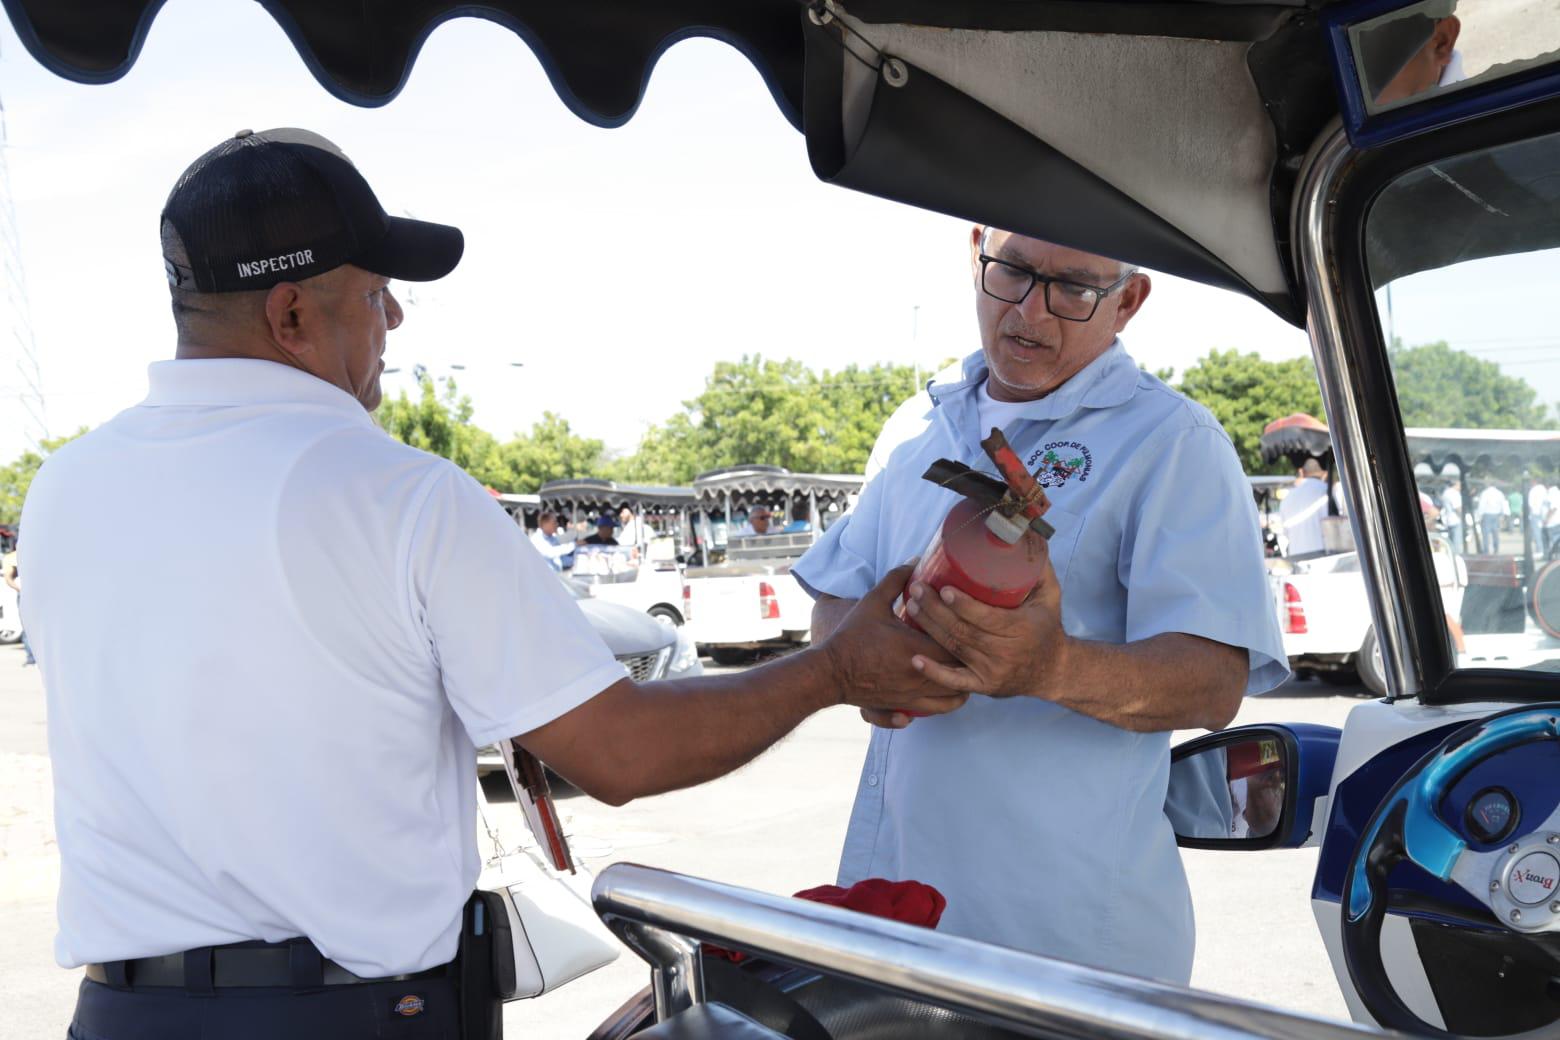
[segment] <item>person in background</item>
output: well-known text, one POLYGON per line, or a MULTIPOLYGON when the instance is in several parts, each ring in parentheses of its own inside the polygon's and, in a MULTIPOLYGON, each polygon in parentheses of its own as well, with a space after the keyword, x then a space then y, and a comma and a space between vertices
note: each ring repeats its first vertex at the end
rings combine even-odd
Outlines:
POLYGON ((620 511, 619 516, 621 532, 617 539, 621 544, 631 546, 638 546, 647 540, 648 536, 646 527, 629 506, 625 505, 620 511))
POLYGON ((1446 530, 1454 553, 1460 555, 1464 552, 1463 537, 1463 505, 1461 492, 1456 482, 1451 482, 1443 489, 1440 496, 1442 523, 1446 530))
POLYGON ((767 506, 760 504, 754 506, 750 512, 746 524, 736 532, 736 537, 760 536, 775 533, 771 529, 772 514, 767 506))
POLYGON ((1417 492, 1419 506, 1423 523, 1427 532, 1433 532, 1437 529, 1441 512, 1440 508, 1435 498, 1422 489, 1417 492))
MULTIPOLYGON (((16 608, 18 616, 17 621, 21 625, 21 589, 17 548, 13 547, 11 551, 4 554, 2 564, 4 581, 15 593, 16 608)), ((26 655, 23 663, 24 667, 34 665, 36 661, 29 642, 25 628, 21 632, 21 639, 26 655)))
POLYGON ((1475 511, 1479 528, 1482 553, 1488 554, 1498 554, 1500 550, 1500 535, 1502 518, 1510 514, 1509 498, 1490 482, 1478 497, 1475 511))
POLYGON ((567 566, 565 561, 572 556, 575 548, 573 542, 562 539, 558 532, 559 526, 556 514, 550 511, 543 511, 538 518, 538 528, 529 534, 530 541, 554 571, 562 572, 567 566))
POLYGON ((811 524, 809 520, 809 508, 806 501, 799 500, 794 502, 791 507, 791 517, 790 522, 786 524, 781 533, 789 534, 794 533, 803 533, 811 531, 811 524))
POLYGON ((583 539, 581 544, 601 546, 618 546, 620 543, 614 535, 614 531, 618 523, 617 519, 609 512, 603 512, 597 520, 595 533, 583 539))
POLYGON ((1548 501, 1548 489, 1541 480, 1535 479, 1527 494, 1527 510, 1525 522, 1532 533, 1533 549, 1539 559, 1546 558, 1548 551, 1547 530, 1545 525, 1548 501))
POLYGON ((1546 544, 1549 548, 1549 552, 1553 553, 1560 544, 1560 485, 1549 485, 1546 490, 1545 515, 1544 524, 1546 535, 1546 544))
POLYGON ((1327 515, 1328 499, 1327 472, 1315 458, 1307 458, 1297 473, 1297 481, 1280 502, 1279 512, 1287 542, 1286 555, 1291 558, 1320 553, 1325 549, 1322 520, 1327 515))

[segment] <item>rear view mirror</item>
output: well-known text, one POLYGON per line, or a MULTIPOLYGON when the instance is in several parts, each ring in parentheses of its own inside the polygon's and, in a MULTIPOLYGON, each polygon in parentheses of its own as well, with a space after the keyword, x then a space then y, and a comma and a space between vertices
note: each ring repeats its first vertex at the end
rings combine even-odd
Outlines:
POLYGON ((1256 850, 1304 845, 1309 837, 1317 799, 1327 796, 1340 731, 1331 727, 1297 724, 1247 726, 1211 734, 1182 744, 1173 749, 1165 811, 1182 847, 1256 850))
POLYGON ((1553 4, 1486 4, 1437 0, 1356 0, 1330 6, 1324 16, 1342 97, 1345 126, 1355 147, 1368 147, 1546 95, 1553 88, 1560 65, 1560 8, 1553 4))

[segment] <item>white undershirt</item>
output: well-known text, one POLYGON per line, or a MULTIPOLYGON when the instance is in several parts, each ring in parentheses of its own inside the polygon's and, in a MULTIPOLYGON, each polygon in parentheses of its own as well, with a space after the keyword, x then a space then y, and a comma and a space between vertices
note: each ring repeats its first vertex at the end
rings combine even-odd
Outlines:
POLYGON ((981 434, 982 438, 988 435, 993 427, 1001 428, 1006 434, 1014 422, 1023 417, 1027 409, 1032 406, 1033 401, 1011 402, 994 400, 989 393, 989 378, 980 385, 977 403, 981 434))

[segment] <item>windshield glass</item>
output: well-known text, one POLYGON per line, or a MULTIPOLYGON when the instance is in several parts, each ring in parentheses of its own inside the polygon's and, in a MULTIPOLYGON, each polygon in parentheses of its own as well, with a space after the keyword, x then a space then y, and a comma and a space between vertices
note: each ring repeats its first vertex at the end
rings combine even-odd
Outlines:
POLYGON ((640 553, 638 547, 618 545, 614 546, 582 544, 575 551, 572 579, 576 581, 597 584, 609 584, 633 581, 637 577, 640 553))
POLYGON ((1549 135, 1440 161, 1405 173, 1380 195, 1367 220, 1367 256, 1404 426, 1441 595, 1459 666, 1560 669, 1560 359, 1555 332, 1560 316, 1560 135, 1549 135))

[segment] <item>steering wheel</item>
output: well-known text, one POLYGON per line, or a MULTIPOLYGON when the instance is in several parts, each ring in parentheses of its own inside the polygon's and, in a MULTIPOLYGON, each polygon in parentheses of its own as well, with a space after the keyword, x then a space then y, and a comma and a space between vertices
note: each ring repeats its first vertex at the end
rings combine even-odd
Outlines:
MULTIPOLYGON (((1390 983, 1381 955, 1380 934, 1390 899, 1386 878, 1406 858, 1436 878, 1457 884, 1491 912, 1491 920, 1520 935, 1560 934, 1560 806, 1545 820, 1495 850, 1478 853, 1435 812, 1449 789, 1473 767, 1503 752, 1530 743, 1560 739, 1560 704, 1523 707, 1491 716, 1457 730, 1408 770, 1375 810, 1348 865, 1341 899, 1343 953, 1351 979, 1367 1009, 1384 1027, 1443 1039, 1455 1036, 1422 1020, 1403 1002, 1390 983)), ((1560 1026, 1552 1024, 1513 1036, 1549 1040, 1560 1037, 1560 1026)), ((1467 918, 1468 910, 1448 907, 1448 914, 1467 918)))

